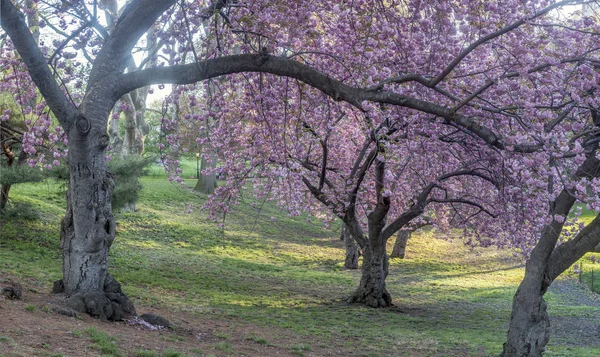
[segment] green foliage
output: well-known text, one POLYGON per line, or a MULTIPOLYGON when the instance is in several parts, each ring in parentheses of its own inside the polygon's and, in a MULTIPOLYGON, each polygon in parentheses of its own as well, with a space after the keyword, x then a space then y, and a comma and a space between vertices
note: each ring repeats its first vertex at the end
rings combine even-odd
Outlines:
POLYGON ((37 308, 36 306, 31 304, 28 304, 24 306, 24 310, 28 312, 35 312, 37 308))
POLYGON ((120 209, 129 203, 134 203, 138 201, 140 191, 142 187, 138 179, 144 171, 154 160, 154 158, 146 157, 131 156, 127 158, 114 158, 108 162, 108 170, 114 175, 115 185, 112 200, 112 209, 120 209))
MULTIPOLYGON (((43 173, 38 167, 33 167, 33 168, 26 164, 19 165, 15 164, 9 167, 4 164, 0 164, 0 181, 0 185, 11 184, 11 185, 28 182, 37 182, 41 181, 44 177, 43 173)), ((4 163, 4 160, 0 160, 0 163, 4 163)))
POLYGON ((245 340, 249 340, 259 344, 265 345, 269 345, 269 342, 264 338, 256 336, 250 336, 245 338, 247 339, 245 340))
POLYGON ((0 343, 3 343, 14 344, 14 340, 9 337, 5 336, 0 336, 0 343))
POLYGON ((41 217, 39 212, 34 205, 27 203, 22 202, 18 202, 8 205, 4 210, 0 210, 0 219, 5 220, 17 219, 32 220, 36 220, 41 217))
MULTIPOLYGON (((66 160, 62 160, 61 165, 55 166, 54 166, 49 170, 46 173, 47 176, 67 183, 70 177, 70 173, 68 163, 66 160)), ((66 186, 65 189, 66 191, 66 186)))
POLYGON ((594 253, 588 253, 581 258, 577 263, 577 267, 580 274, 579 278, 582 284, 595 293, 600 294, 600 253, 596 252, 594 253))

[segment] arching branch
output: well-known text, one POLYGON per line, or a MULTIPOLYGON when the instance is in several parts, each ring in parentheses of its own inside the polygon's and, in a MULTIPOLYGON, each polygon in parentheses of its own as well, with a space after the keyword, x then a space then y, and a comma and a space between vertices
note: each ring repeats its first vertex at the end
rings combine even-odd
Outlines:
MULTIPOLYGON (((116 97, 120 96, 137 88, 159 83, 188 84, 193 83, 207 79, 225 75, 246 72, 268 73, 297 79, 321 91, 335 100, 344 101, 362 110, 362 103, 366 101, 395 105, 434 115, 459 126, 473 133, 490 145, 505 150, 508 146, 499 135, 489 128, 480 124, 474 119, 456 113, 451 109, 437 104, 387 91, 374 91, 364 88, 353 87, 335 79, 326 74, 295 60, 264 54, 243 54, 215 58, 191 64, 166 67, 150 68, 120 75, 115 85, 116 97)), ((524 144, 514 146, 514 150, 520 152, 534 152, 541 148, 541 144, 524 144)))

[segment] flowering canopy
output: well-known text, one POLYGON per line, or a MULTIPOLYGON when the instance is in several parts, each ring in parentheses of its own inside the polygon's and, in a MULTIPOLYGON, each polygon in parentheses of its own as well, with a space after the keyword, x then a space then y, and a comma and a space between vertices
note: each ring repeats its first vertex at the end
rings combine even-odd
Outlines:
MULTIPOLYGON (((390 223, 422 199, 430 212, 424 213, 438 228, 463 227, 472 244, 511 246, 526 252, 536 241, 543 226, 553 219, 563 221, 565 216, 548 216, 548 203, 566 187, 591 209, 598 209, 597 179, 576 177, 574 172, 595 149, 596 123, 590 114, 599 106, 595 94, 599 82, 597 42, 598 23, 591 18, 551 10, 572 2, 517 1, 509 6, 492 1, 419 1, 397 2, 361 1, 323 4, 306 1, 287 6, 274 2, 255 1, 231 7, 226 15, 214 17, 213 41, 197 45, 195 55, 207 59, 242 53, 265 53, 264 67, 277 60, 295 60, 298 64, 287 72, 275 68, 259 74, 239 74, 191 88, 177 87, 173 100, 184 98, 190 108, 184 117, 165 119, 166 127, 176 129, 166 139, 171 146, 185 135, 193 134, 207 159, 218 155, 219 170, 227 180, 208 204, 225 211, 247 177, 252 179, 257 196, 275 198, 292 214, 322 210, 324 204, 334 215, 344 218, 350 208, 359 211, 364 230, 367 216, 383 196, 391 201, 390 223), (301 77, 306 65, 323 75, 301 77), (384 171, 378 180, 375 161, 385 163, 384 171)), ((409 222, 388 225, 388 235, 409 222)), ((172 52, 174 65, 184 58, 172 52)))
MULTIPOLYGON (((377 1, 373 0, 320 2, 310 1, 164 1, 149 4, 139 1, 124 7, 123 14, 134 13, 142 6, 161 14, 151 29, 161 45, 150 51, 141 42, 122 58, 116 57, 124 74, 114 81, 114 90, 121 94, 142 86, 163 83, 177 84, 167 101, 186 107, 179 115, 165 115, 166 145, 174 148, 184 142, 196 142, 205 157, 216 160, 226 182, 209 202, 212 208, 227 210, 225 203, 235 199, 245 178, 252 178, 256 194, 278 200, 293 214, 324 209, 344 219, 354 214, 365 229, 366 217, 381 201, 389 202, 387 236, 424 213, 440 228, 461 227, 474 243, 517 247, 525 251, 535 242, 542 226, 550 220, 565 220, 565 216, 548 217, 548 203, 566 187, 591 209, 600 209, 596 178, 575 176, 576 170, 596 148, 597 123, 593 119, 598 104, 595 93, 599 84, 597 37, 600 24, 594 19, 562 8, 582 1, 377 1), (404 215, 415 206, 421 207, 419 214, 404 215), (186 85, 210 78, 202 85, 186 85), (159 58, 150 69, 150 57, 159 58), (227 79, 209 79, 225 75, 227 79)), ((71 101, 78 105, 84 98, 84 84, 99 82, 106 74, 100 65, 90 70, 86 62, 104 61, 119 44, 108 43, 110 31, 133 31, 127 41, 136 41, 147 28, 120 28, 134 21, 124 16, 121 23, 107 24, 98 14, 114 11, 115 1, 30 1, 42 17, 39 27, 52 30, 42 31, 40 45, 71 101)), ((48 119, 41 119, 30 125, 24 137, 25 148, 33 153, 42 129, 49 130, 48 119)), ((1 60, 4 66, 15 59, 8 39, 1 60)), ((13 82, 7 81, 3 91, 17 92, 13 82)), ((59 128, 50 140, 63 139, 59 128)))

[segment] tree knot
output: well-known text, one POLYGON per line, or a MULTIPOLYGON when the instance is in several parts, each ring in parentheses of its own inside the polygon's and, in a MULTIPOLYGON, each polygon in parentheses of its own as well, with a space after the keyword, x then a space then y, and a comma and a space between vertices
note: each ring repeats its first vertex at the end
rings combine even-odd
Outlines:
POLYGON ((262 48, 259 54, 256 62, 258 66, 261 66, 269 59, 269 55, 268 50, 266 47, 262 47, 262 48))
POLYGON ((85 116, 81 114, 80 113, 75 120, 75 124, 76 128, 80 134, 85 135, 86 135, 90 132, 91 128, 91 123, 89 119, 85 116))

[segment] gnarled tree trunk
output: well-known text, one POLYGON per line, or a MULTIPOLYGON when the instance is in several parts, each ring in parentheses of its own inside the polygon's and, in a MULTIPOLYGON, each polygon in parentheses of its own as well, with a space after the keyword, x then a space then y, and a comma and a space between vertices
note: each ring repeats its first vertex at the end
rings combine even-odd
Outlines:
MULTIPOLYGON (((0 188, 0 212, 6 208, 8 202, 9 194, 12 184, 3 184, 0 188)), ((4 154, 7 158, 7 167, 11 167, 13 164, 16 155, 12 151, 12 147, 2 143, 1 147, 4 154)), ((1 132, 0 134, 0 139, 3 139, 1 132)))
MULTIPOLYGON (((554 220, 542 230, 540 239, 532 251, 526 266, 525 276, 516 293, 513 300, 513 307, 506 341, 503 347, 502 357, 537 357, 541 356, 549 339, 549 328, 550 324, 543 296, 553 281, 586 253, 594 249, 600 243, 600 216, 598 216, 572 239, 557 245, 558 239, 563 229, 564 219, 568 215, 576 200, 569 189, 564 188, 551 204, 551 217, 561 216, 563 219, 554 220)), ((591 152, 575 174, 575 178, 591 178, 600 175, 600 160, 596 159, 595 152, 591 152)))
POLYGON ((384 243, 369 239, 369 243, 363 249, 363 259, 361 280, 357 289, 347 302, 352 303, 363 303, 368 306, 377 308, 390 306, 392 302, 391 294, 387 291, 385 280, 388 274, 388 258, 384 243))
POLYGON ((104 132, 105 128, 97 128, 95 135, 90 134, 91 122, 81 115, 69 133, 70 149, 69 154, 70 181, 67 196, 67 212, 61 223, 61 246, 63 258, 63 280, 55 284, 55 292, 63 291, 70 296, 68 303, 77 310, 102 319, 117 320, 136 313, 133 305, 121 290, 120 286, 107 272, 108 251, 115 238, 116 226, 111 207, 112 192, 114 184, 111 174, 107 171, 105 155, 105 150, 109 142, 108 135, 104 132))
MULTIPOLYGON (((387 278, 389 265, 386 244, 387 241, 382 234, 384 228, 386 224, 387 213, 389 210, 389 201, 385 197, 368 216, 368 238, 363 246, 363 260, 361 281, 358 288, 348 300, 349 303, 357 302, 366 304, 368 306, 378 308, 392 305, 392 299, 390 294, 386 288, 385 279, 387 278)), ((384 165, 378 161, 379 166, 378 169, 382 175, 384 165)))
POLYGON ((507 339, 503 347, 502 357, 541 357, 549 340, 550 326, 550 322, 547 310, 547 305, 543 296, 549 284, 545 279, 544 272, 546 264, 533 257, 528 262, 524 279, 514 295, 507 339))

